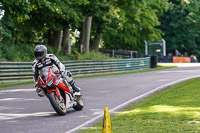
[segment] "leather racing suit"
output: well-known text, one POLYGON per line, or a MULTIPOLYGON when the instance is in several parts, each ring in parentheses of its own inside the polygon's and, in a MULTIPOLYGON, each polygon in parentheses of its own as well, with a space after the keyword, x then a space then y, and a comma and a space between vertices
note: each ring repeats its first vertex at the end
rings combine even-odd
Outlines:
POLYGON ((38 78, 40 71, 41 70, 45 67, 51 66, 52 67, 52 71, 55 73, 56 72, 60 72, 62 76, 64 79, 65 80, 70 84, 75 91, 80 91, 80 88, 76 85, 75 84, 70 71, 65 70, 65 67, 58 59, 54 54, 47 54, 45 58, 43 60, 39 60, 35 59, 32 64, 33 76, 33 77, 35 84, 37 84, 38 78))

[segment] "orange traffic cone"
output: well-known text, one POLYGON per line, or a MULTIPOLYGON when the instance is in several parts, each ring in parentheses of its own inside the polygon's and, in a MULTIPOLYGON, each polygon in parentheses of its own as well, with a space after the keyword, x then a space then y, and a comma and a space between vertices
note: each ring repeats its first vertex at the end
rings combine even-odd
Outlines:
POLYGON ((108 107, 105 107, 104 113, 104 117, 103 126, 102 133, 113 133, 112 130, 110 117, 108 107))

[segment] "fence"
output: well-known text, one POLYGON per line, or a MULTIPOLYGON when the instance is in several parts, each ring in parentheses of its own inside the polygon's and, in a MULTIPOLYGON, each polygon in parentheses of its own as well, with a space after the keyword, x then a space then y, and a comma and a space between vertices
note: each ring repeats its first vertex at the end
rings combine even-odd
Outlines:
MULTIPOLYGON (((93 60, 73 61, 65 61, 61 62, 65 65, 67 71, 68 70, 71 71, 73 75, 77 76, 84 75, 90 75, 100 73, 116 72, 120 72, 138 70, 146 69, 150 68, 150 59, 151 58, 148 57, 144 58, 140 58, 124 59, 104 60, 93 60)), ((33 79, 32 74, 32 69, 31 62, 0 62, 0 83, 9 82, 31 80, 33 79)))
POLYGON ((131 58, 137 58, 138 56, 138 52, 136 51, 120 50, 112 50, 100 48, 99 51, 100 52, 106 54, 111 57, 123 57, 124 59, 131 58))

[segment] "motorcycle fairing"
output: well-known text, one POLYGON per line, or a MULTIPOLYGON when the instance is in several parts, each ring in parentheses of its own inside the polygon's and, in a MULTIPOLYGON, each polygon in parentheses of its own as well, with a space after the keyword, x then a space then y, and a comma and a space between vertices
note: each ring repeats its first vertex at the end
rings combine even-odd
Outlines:
POLYGON ((57 89, 52 89, 48 91, 47 94, 49 94, 49 93, 54 91, 59 99, 60 99, 60 94, 57 89))
POLYGON ((47 69, 46 69, 42 72, 44 72, 43 75, 39 75, 38 86, 39 87, 44 91, 46 96, 48 97, 51 92, 55 92, 56 95, 59 100, 64 99, 64 103, 66 107, 66 108, 70 108, 73 107, 77 105, 77 103, 74 99, 73 95, 71 94, 70 85, 68 86, 65 82, 61 76, 56 76, 56 74, 51 71, 51 68, 47 69))
POLYGON ((66 108, 70 108, 74 106, 76 106, 77 103, 76 102, 72 100, 72 96, 71 93, 66 92, 66 108))

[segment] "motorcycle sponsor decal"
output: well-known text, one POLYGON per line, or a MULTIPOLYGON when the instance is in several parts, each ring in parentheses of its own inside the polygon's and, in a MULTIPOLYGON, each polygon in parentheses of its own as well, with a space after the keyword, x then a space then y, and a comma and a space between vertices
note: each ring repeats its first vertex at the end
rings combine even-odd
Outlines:
POLYGON ((46 62, 47 65, 51 63, 51 60, 49 59, 47 59, 46 62))
POLYGON ((59 79, 56 83, 56 86, 60 83, 61 79, 60 77, 59 79))
POLYGON ((42 68, 43 66, 43 64, 39 63, 37 64, 38 68, 42 68))

